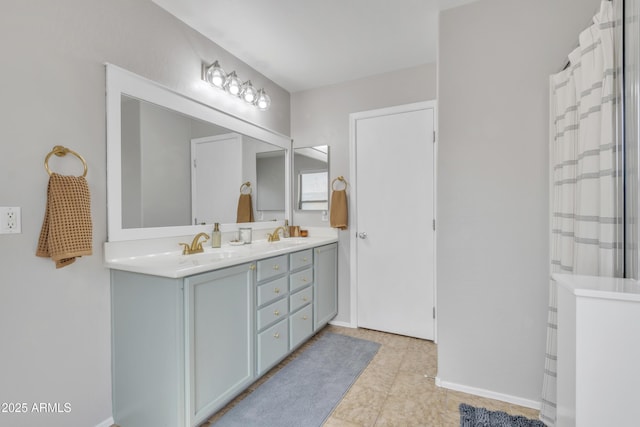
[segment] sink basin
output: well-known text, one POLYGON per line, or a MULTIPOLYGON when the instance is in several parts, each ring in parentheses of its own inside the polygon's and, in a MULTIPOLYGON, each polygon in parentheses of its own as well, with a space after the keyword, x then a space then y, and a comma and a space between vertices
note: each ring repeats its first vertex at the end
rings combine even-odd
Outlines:
POLYGON ((282 238, 278 241, 270 242, 266 240, 255 241, 250 244, 256 247, 267 248, 286 248, 290 247, 304 244, 309 243, 309 238, 294 237, 290 238, 282 238))

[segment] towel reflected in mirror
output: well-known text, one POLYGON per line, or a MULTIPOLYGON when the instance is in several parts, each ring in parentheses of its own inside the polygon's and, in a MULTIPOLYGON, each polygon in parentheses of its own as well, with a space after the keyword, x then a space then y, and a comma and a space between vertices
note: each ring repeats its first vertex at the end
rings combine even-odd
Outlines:
POLYGON ((240 194, 237 211, 237 223, 241 223, 254 222, 254 217, 252 205, 252 201, 251 194, 240 194))

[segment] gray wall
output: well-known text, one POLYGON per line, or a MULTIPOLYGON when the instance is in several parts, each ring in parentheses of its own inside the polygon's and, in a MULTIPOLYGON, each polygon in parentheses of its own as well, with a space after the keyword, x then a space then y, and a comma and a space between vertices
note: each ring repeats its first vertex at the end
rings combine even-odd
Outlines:
MULTIPOLYGON (((436 95, 436 67, 434 63, 384 74, 336 85, 291 94, 291 134, 294 141, 294 147, 307 147, 321 145, 330 145, 330 181, 341 175, 349 180, 349 114, 351 113, 435 99, 436 95)), ((349 236, 353 229, 339 231, 339 311, 335 321, 342 322, 350 322, 350 280, 349 276, 350 250, 349 236)), ((308 212, 294 211, 294 225, 328 226, 328 222, 322 222, 321 217, 322 212, 308 212)))
MULTIPOLYGON (((0 206, 22 206, 22 235, 0 235, 0 334, 2 338, 0 392, 0 402, 70 402, 72 411, 67 414, 29 414, 13 416, 0 413, 0 424, 18 426, 86 427, 98 425, 111 417, 109 271, 104 268, 102 247, 106 232, 105 62, 112 63, 211 104, 225 108, 246 119, 285 134, 290 130, 289 94, 147 0, 32 0, 3 2, 0 8, 0 50, 3 55, 0 102, 2 154, 0 158, 0 206), (48 177, 43 167, 43 159, 55 144, 63 144, 82 154, 88 161, 94 231, 94 254, 56 271, 52 261, 34 255, 44 212, 48 177), (260 87, 265 87, 274 102, 267 113, 248 107, 200 83, 200 61, 217 59, 227 69, 234 69, 260 87)), ((56 159, 49 163, 56 172, 78 174, 82 170, 75 159, 56 159)))
POLYGON ((543 0, 537 1, 484 0, 441 13, 439 52, 439 112, 437 288, 438 292, 438 375, 441 380, 539 402, 540 398, 545 347, 549 267, 548 254, 548 76, 564 67, 567 54, 576 46, 579 32, 587 26, 598 8, 599 0, 543 0))

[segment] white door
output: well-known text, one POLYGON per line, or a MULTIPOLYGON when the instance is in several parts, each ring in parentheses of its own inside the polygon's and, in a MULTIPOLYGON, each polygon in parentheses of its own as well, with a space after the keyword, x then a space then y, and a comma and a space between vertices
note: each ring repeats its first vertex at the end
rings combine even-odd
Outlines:
POLYGON ((356 254, 353 267, 356 297, 357 326, 426 339, 434 340, 434 232, 433 228, 434 210, 434 101, 353 114, 351 114, 353 166, 351 179, 354 186, 352 196, 355 207, 355 223, 351 242, 356 254))
POLYGON ((243 176, 242 169, 237 166, 242 164, 242 140, 239 134, 232 133, 221 135, 192 139, 191 144, 191 162, 192 172, 191 176, 192 204, 192 218, 193 224, 207 224, 231 222, 235 222, 239 190, 243 176), (238 185, 230 185, 235 182, 238 185), (219 185, 224 183, 229 185, 219 185))

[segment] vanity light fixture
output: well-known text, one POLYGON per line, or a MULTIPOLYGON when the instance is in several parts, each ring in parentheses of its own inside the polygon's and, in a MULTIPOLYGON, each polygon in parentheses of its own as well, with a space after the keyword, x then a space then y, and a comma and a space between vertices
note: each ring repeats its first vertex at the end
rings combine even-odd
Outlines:
POLYGON ((256 101, 256 105, 259 109, 263 111, 267 110, 270 106, 271 104, 271 100, 264 90, 265 89, 260 89, 258 92, 256 101))
POLYGON ((218 61, 215 61, 212 65, 206 68, 205 76, 205 80, 214 86, 218 88, 223 88, 226 78, 226 74, 224 70, 219 65, 218 61))
POLYGON ((227 75, 216 60, 213 64, 209 65, 203 64, 203 72, 202 79, 215 87, 221 89, 234 96, 239 97, 249 104, 254 105, 259 109, 263 111, 267 110, 271 104, 271 99, 263 89, 256 89, 249 80, 243 83, 234 70, 227 75))
POLYGON ((224 84, 224 89, 230 94, 235 96, 239 96, 241 91, 242 84, 235 71, 232 71, 227 77, 224 84))
POLYGON ((244 101, 251 104, 254 104, 257 98, 257 91, 253 86, 250 80, 249 80, 242 85, 241 96, 244 101))

